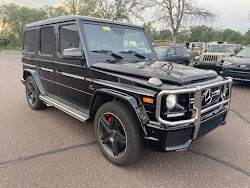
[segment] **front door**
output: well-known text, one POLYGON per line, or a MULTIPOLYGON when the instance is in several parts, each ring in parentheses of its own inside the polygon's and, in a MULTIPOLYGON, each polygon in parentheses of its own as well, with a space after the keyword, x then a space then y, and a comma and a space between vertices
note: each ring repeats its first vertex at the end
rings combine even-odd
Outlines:
POLYGON ((176 55, 175 50, 172 46, 171 48, 169 48, 167 52, 166 61, 175 62, 176 62, 176 55))
POLYGON ((78 28, 75 22, 70 23, 58 25, 58 47, 57 49, 58 53, 56 59, 56 77, 57 95, 71 102, 75 103, 79 105, 86 106, 86 77, 90 71, 87 67, 85 59, 69 58, 63 58, 63 51, 66 49, 75 48, 79 48, 83 50, 82 44, 79 35, 78 28))

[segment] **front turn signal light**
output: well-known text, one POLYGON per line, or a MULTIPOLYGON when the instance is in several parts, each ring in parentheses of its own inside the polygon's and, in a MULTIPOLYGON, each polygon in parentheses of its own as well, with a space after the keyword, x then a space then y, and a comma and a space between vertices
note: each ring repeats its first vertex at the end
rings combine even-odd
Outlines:
POLYGON ((144 97, 143 98, 143 102, 153 104, 154 100, 152 98, 144 97))

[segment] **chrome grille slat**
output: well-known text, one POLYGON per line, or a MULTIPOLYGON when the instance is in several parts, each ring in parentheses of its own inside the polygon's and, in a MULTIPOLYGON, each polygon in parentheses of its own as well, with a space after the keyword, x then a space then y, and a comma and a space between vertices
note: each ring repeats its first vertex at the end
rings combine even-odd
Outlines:
POLYGON ((218 60, 218 56, 216 55, 204 55, 203 57, 203 61, 217 61, 218 60))

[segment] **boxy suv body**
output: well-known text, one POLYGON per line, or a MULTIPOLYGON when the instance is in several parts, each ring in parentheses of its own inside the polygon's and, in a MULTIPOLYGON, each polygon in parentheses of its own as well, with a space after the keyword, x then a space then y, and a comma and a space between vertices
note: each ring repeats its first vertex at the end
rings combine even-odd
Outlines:
POLYGON ((231 84, 231 78, 224 79, 215 73, 168 62, 159 62, 143 27, 100 19, 77 16, 65 16, 33 23, 26 26, 24 36, 22 64, 23 68, 23 76, 22 81, 26 87, 26 95, 28 103, 32 109, 41 109, 51 105, 65 112, 82 121, 94 120, 96 139, 101 151, 108 160, 117 165, 127 165, 137 160, 141 155, 145 144, 153 149, 162 151, 185 150, 192 141, 200 137, 225 122, 230 102, 231 84))
POLYGON ((198 68, 207 69, 211 69, 216 71, 219 73, 222 69, 222 65, 224 62, 224 61, 238 53, 242 48, 242 45, 238 44, 212 44, 214 45, 210 45, 206 53, 201 54, 199 60, 194 62, 194 67, 198 68))

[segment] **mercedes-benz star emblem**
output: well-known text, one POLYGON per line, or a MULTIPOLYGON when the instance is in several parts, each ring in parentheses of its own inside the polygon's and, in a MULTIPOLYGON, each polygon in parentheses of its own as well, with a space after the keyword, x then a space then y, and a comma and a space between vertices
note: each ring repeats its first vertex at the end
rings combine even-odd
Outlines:
POLYGON ((206 91, 205 89, 204 96, 204 100, 205 104, 210 104, 212 100, 212 90, 211 89, 207 89, 206 91))

